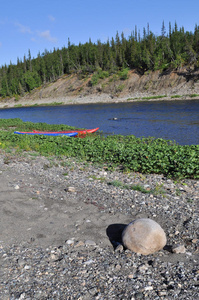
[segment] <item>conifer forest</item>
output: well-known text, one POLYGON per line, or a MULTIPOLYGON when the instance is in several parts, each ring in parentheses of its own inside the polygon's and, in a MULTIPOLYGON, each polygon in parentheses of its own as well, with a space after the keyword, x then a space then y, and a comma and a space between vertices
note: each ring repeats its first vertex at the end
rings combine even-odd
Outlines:
MULTIPOLYGON (((194 69, 199 68, 199 26, 196 24, 193 32, 185 31, 184 27, 178 28, 176 22, 173 28, 169 22, 169 32, 167 33, 163 21, 160 35, 156 36, 154 33, 150 31, 149 25, 143 29, 142 35, 136 27, 128 38, 117 32, 115 37, 110 39, 103 43, 99 39, 95 44, 90 40, 83 44, 73 45, 68 38, 67 46, 60 49, 53 49, 51 52, 46 50, 42 53, 38 53, 37 58, 32 58, 30 49, 28 52, 28 57, 24 56, 23 59, 17 59, 17 64, 13 64, 5 65, 0 67, 0 97, 4 98, 18 95, 22 96, 26 93, 42 85, 56 80, 65 74, 77 73, 82 76, 101 72, 101 76, 108 76, 122 70, 125 80, 126 70, 135 69, 142 74, 147 71, 152 71, 159 70, 166 71, 178 69, 184 66, 192 67, 194 69)), ((90 84, 95 84, 93 79, 90 84)))

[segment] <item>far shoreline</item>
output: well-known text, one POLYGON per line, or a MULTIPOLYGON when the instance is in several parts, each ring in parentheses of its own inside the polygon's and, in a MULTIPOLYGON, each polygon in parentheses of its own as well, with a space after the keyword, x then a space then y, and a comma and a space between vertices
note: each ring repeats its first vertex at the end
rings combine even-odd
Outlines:
POLYGON ((122 97, 113 97, 106 94, 94 95, 96 94, 91 94, 86 96, 68 97, 58 97, 56 98, 52 97, 36 99, 32 99, 26 96, 18 100, 14 98, 1 100, 0 103, 0 109, 37 106, 58 106, 73 105, 102 104, 125 103, 139 102, 152 101, 186 101, 197 100, 199 99, 199 95, 192 96, 188 95, 176 95, 167 96, 162 95, 156 96, 152 95, 147 97, 142 95, 139 97, 133 97, 133 95, 130 95, 122 97))

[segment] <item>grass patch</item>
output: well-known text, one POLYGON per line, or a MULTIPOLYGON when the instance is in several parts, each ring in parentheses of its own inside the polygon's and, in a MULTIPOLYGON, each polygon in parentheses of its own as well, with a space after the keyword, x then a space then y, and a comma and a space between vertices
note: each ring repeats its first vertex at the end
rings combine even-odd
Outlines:
POLYGON ((171 96, 171 99, 175 98, 173 99, 177 98, 181 98, 183 96, 181 95, 175 95, 171 96))
POLYGON ((124 184, 121 182, 117 180, 115 180, 111 182, 108 182, 108 185, 111 185, 122 189, 126 189, 131 190, 138 191, 142 193, 148 194, 152 194, 156 195, 160 194, 164 194, 165 192, 162 188, 162 184, 160 187, 159 185, 157 186, 153 189, 145 189, 142 185, 138 184, 134 185, 128 185, 124 184))
POLYGON ((150 190, 146 190, 143 186, 139 185, 128 185, 124 184, 121 182, 117 180, 115 180, 111 182, 108 182, 108 185, 110 185, 123 189, 127 189, 132 190, 139 191, 143 193, 150 193, 150 190))
POLYGON ((16 108, 21 107, 22 107, 22 104, 17 104, 13 106, 16 108))
POLYGON ((65 104, 62 102, 52 102, 50 103, 42 103, 40 104, 36 103, 32 105, 30 105, 30 107, 39 106, 57 106, 65 104))
POLYGON ((188 96, 192 97, 190 98, 199 97, 199 94, 192 94, 188 96))
POLYGON ((104 177, 98 177, 94 175, 93 175, 88 178, 93 178, 91 179, 103 182, 107 179, 104 177))
POLYGON ((159 95, 155 96, 143 97, 142 96, 142 100, 148 100, 155 99, 159 99, 167 97, 167 95, 159 95))

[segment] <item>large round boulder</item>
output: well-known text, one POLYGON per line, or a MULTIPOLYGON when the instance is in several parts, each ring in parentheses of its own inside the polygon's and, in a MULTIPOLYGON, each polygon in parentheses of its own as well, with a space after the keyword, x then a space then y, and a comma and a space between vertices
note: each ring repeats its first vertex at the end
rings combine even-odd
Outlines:
POLYGON ((126 226, 122 233, 122 241, 124 246, 128 249, 134 252, 145 255, 151 254, 160 250, 166 245, 166 236, 164 231, 158 223, 153 220, 149 219, 137 219, 126 226))

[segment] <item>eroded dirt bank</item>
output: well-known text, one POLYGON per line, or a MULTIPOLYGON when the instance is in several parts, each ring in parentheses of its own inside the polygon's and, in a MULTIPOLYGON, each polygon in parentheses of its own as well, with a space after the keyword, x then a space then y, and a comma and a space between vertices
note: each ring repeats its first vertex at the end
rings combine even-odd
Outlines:
POLYGON ((65 75, 54 82, 43 86, 20 98, 5 99, 0 101, 0 108, 19 106, 49 104, 53 103, 62 104, 78 104, 104 102, 112 103, 110 102, 136 101, 141 100, 145 97, 151 97, 152 101, 154 96, 159 96, 161 100, 175 100, 194 99, 193 95, 199 95, 199 71, 196 71, 185 68, 177 71, 163 72, 158 71, 152 72, 147 72, 144 74, 139 73, 136 71, 129 71, 128 79, 124 80, 120 79, 119 76, 113 75, 104 79, 99 79, 96 85, 92 86, 91 81, 92 75, 84 75, 79 74, 65 75))

